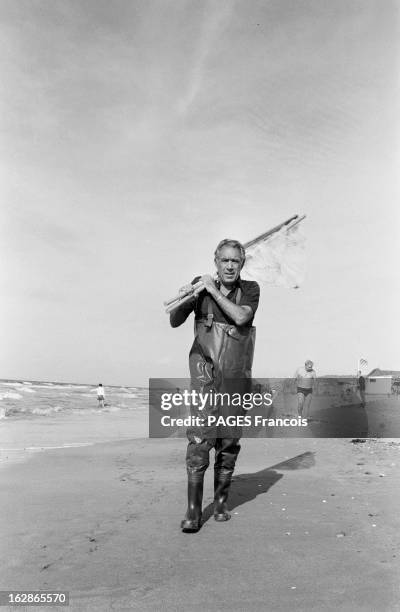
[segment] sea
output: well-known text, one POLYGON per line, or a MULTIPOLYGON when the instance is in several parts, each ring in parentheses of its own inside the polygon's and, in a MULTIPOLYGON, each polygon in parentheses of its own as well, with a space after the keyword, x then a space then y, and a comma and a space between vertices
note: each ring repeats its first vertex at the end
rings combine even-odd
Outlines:
POLYGON ((103 408, 99 406, 96 393, 97 385, 66 383, 43 381, 17 380, 1 379, 0 384, 0 460, 9 459, 37 451, 48 449, 90 445, 98 443, 148 437, 148 388, 128 386, 105 386, 105 403, 103 408))
POLYGON ((12 380, 0 380, 0 419, 16 419, 32 417, 54 416, 59 413, 91 413, 95 414, 143 409, 147 409, 148 403, 148 389, 141 387, 113 386, 106 387, 106 396, 104 408, 99 408, 96 391, 97 386, 81 384, 37 381, 12 380))

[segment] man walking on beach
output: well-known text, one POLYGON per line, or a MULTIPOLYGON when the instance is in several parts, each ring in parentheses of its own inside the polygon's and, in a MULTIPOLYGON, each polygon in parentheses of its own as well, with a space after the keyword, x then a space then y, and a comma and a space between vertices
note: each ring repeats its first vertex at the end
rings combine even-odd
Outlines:
MULTIPOLYGON (((208 275, 195 278, 192 283, 196 288, 191 299, 177 308, 170 316, 171 327, 178 327, 185 321, 191 312, 195 312, 195 338, 189 356, 189 364, 192 389, 203 393, 211 391, 222 393, 243 392, 250 388, 255 336, 255 329, 252 324, 259 300, 259 287, 256 282, 241 280, 240 272, 245 262, 245 250, 241 243, 235 240, 225 239, 218 244, 213 258, 217 269, 217 281, 208 275)), ((222 429, 201 425, 187 429, 188 444, 186 458, 188 481, 188 509, 181 525, 183 532, 197 532, 201 527, 204 474, 209 464, 209 451, 215 448, 214 477, 214 517, 216 521, 228 521, 231 517, 227 508, 227 500, 233 472, 240 449, 240 429, 236 427, 222 429)), ((232 414, 232 407, 218 406, 219 413, 232 414)), ((208 414, 215 413, 216 407, 207 406, 208 414)))
POLYGON ((297 388, 298 412, 298 415, 307 418, 309 414, 312 396, 313 391, 316 385, 316 373, 313 367, 313 362, 310 360, 306 360, 304 367, 298 368, 295 375, 295 379, 297 388))

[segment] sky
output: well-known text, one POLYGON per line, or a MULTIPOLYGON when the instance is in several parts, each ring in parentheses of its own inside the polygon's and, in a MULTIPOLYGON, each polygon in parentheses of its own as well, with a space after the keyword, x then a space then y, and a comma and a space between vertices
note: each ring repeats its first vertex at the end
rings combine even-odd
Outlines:
POLYGON ((399 303, 399 6, 390 0, 155 0, 0 0, 1 150, 1 324, 0 378, 134 385, 146 385, 149 377, 182 377, 188 374, 188 354, 193 338, 193 321, 172 330, 162 303, 197 275, 214 272, 213 255, 216 244, 225 236, 245 242, 296 214, 306 214, 302 225, 306 240, 306 278, 299 290, 263 286, 256 319, 257 339, 253 372, 257 377, 291 376, 307 357, 313 359, 318 375, 354 373, 360 356, 368 361, 369 368, 400 369, 397 330, 399 303))

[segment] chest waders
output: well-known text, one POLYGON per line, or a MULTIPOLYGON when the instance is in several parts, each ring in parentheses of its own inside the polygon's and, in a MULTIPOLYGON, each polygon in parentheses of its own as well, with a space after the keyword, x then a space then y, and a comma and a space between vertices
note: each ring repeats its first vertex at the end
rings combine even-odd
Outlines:
MULTIPOLYGON (((213 393, 224 394, 241 394, 251 391, 251 373, 255 342, 255 327, 242 327, 213 321, 211 297, 207 296, 207 318, 195 321, 195 338, 189 356, 189 366, 191 378, 191 388, 211 398, 200 412, 197 406, 192 406, 191 415, 200 416, 204 424, 187 429, 188 444, 186 458, 186 463, 188 478, 188 511, 180 526, 184 532, 194 532, 200 530, 204 475, 209 463, 209 451, 214 447, 215 451, 214 474, 214 518, 218 521, 225 521, 231 518, 226 505, 233 472, 240 447, 241 428, 236 426, 209 424, 208 417, 233 416, 243 415, 243 407, 232 405, 227 396, 216 402, 213 393)), ((236 304, 240 303, 241 291, 239 287, 236 297, 236 304)))

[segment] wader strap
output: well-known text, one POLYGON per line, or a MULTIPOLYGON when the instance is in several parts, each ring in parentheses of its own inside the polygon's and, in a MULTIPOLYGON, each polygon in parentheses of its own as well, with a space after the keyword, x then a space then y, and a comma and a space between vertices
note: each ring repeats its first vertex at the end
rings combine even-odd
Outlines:
POLYGON ((211 297, 209 296, 207 296, 207 309, 208 313, 207 315, 207 319, 205 323, 206 327, 211 328, 212 326, 214 316, 213 313, 212 308, 212 304, 211 297))
POLYGON ((240 287, 239 287, 237 292, 235 301, 237 305, 239 305, 241 298, 241 296, 242 292, 240 287))

